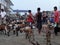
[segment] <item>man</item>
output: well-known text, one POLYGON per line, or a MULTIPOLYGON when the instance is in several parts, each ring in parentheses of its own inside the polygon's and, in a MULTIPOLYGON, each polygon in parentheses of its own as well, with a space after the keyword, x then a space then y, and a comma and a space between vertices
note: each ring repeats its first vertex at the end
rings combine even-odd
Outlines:
POLYGON ((0 14, 0 26, 2 23, 2 21, 1 23, 2 19, 0 14))
POLYGON ((54 30, 56 36, 58 31, 59 32, 60 27, 58 27, 59 23, 59 13, 56 6, 54 8, 54 21, 56 25, 56 28, 55 26, 54 30))
POLYGON ((23 16, 23 17, 25 21, 27 17, 27 13, 26 12, 23 16))
POLYGON ((19 17, 20 19, 20 16, 17 12, 16 14, 16 22, 18 25, 20 21, 19 17))
POLYGON ((32 12, 31 14, 31 10, 28 11, 29 15, 27 17, 27 21, 28 23, 31 27, 32 29, 32 23, 34 22, 32 12))
POLYGON ((54 20, 56 24, 59 23, 59 13, 56 6, 54 8, 54 20))
POLYGON ((46 11, 43 11, 43 24, 46 24, 47 22, 47 16, 46 11))
POLYGON ((54 21, 54 13, 52 13, 50 19, 50 21, 53 25, 54 21))
POLYGON ((2 8, 1 10, 1 17, 4 18, 6 14, 6 13, 2 8))
POLYGON ((40 12, 40 8, 37 8, 36 18, 37 24, 38 31, 40 35, 40 33, 42 28, 42 13, 40 12))
POLYGON ((4 18, 6 15, 6 11, 5 13, 4 9, 1 9, 1 13, 0 14, 2 19, 2 23, 4 23, 5 19, 4 18))

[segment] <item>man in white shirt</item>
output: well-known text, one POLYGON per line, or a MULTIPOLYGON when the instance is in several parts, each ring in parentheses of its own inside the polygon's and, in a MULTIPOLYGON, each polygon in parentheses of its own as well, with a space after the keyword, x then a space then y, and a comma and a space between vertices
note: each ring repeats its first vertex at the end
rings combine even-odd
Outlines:
POLYGON ((2 19, 2 23, 4 23, 5 19, 4 21, 4 18, 6 14, 7 13, 3 10, 5 9, 1 9, 1 13, 0 14, 2 19))
POLYGON ((6 14, 6 13, 2 8, 1 10, 1 17, 4 18, 6 14))

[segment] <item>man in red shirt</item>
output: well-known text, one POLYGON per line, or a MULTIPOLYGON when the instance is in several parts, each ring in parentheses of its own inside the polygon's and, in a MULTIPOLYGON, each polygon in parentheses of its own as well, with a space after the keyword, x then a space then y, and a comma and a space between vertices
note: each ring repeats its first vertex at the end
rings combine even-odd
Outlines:
POLYGON ((34 21, 33 20, 33 16, 31 12, 31 10, 28 11, 29 15, 27 17, 27 21, 28 23, 31 27, 32 29, 32 24, 34 21))
POLYGON ((59 23, 59 12, 57 11, 57 7, 55 5, 54 10, 54 19, 56 26, 54 29, 54 32, 56 36, 57 34, 57 33, 60 29, 60 27, 58 27, 59 23))
POLYGON ((59 23, 59 12, 57 11, 57 7, 55 5, 54 10, 54 20, 56 24, 59 23))

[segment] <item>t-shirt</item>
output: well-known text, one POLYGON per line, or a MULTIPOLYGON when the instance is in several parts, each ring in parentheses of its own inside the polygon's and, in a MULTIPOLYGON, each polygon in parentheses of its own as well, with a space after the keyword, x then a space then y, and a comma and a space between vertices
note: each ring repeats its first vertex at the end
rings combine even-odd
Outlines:
POLYGON ((43 15, 43 20, 46 20, 47 16, 48 15, 43 15))
POLYGON ((41 16, 42 18, 42 13, 41 12, 36 14, 36 18, 37 22, 41 22, 42 21, 41 16))
POLYGON ((33 22, 33 15, 31 14, 29 14, 27 20, 27 22, 33 22))
POLYGON ((1 16, 3 19, 6 14, 5 10, 4 12, 1 12, 1 16))
POLYGON ((54 23, 54 18, 50 17, 47 19, 52 23, 54 23))
POLYGON ((56 11, 54 13, 55 18, 54 16, 54 20, 57 24, 59 21, 59 13, 60 12, 56 11))

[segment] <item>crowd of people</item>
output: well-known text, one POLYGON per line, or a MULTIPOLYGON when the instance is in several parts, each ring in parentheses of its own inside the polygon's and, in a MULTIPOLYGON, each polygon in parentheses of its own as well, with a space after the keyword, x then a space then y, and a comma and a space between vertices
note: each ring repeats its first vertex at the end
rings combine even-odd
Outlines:
POLYGON ((16 14, 17 17, 16 20, 10 20, 10 18, 8 18, 8 16, 6 16, 6 12, 3 9, 1 9, 1 13, 0 13, 0 26, 1 24, 8 24, 3 22, 5 22, 5 19, 7 22, 9 21, 9 24, 11 21, 16 21, 16 22, 19 22, 20 20, 25 20, 25 22, 27 22, 27 23, 30 27, 33 28, 33 24, 35 24, 35 26, 36 26, 40 35, 40 34, 42 27, 43 24, 48 24, 48 20, 50 22, 50 25, 52 24, 52 25, 54 25, 54 31, 56 36, 58 31, 59 32, 59 30, 58 29, 60 29, 60 27, 58 28, 58 25, 60 24, 60 15, 59 15, 59 11, 58 11, 57 6, 54 7, 54 10, 50 16, 48 15, 47 14, 46 11, 44 11, 42 12, 40 11, 41 9, 40 8, 37 8, 37 13, 33 16, 32 11, 31 10, 28 10, 28 12, 29 14, 27 15, 27 13, 25 13, 25 15, 22 16, 20 16, 16 14), (10 21, 9 20, 10 20, 10 21))
POLYGON ((43 24, 48 24, 48 20, 50 24, 48 25, 54 26, 54 32, 56 36, 58 31, 59 33, 60 27, 59 28, 60 22, 60 16, 59 12, 57 8, 57 5, 56 7, 55 5, 54 10, 50 16, 48 15, 47 15, 46 11, 40 12, 41 9, 39 8, 37 8, 37 12, 34 17, 30 9, 29 12, 28 10, 29 14, 27 20, 27 22, 29 22, 32 28, 32 24, 35 23, 36 23, 36 26, 38 30, 39 34, 40 34, 42 27, 43 24))

